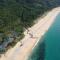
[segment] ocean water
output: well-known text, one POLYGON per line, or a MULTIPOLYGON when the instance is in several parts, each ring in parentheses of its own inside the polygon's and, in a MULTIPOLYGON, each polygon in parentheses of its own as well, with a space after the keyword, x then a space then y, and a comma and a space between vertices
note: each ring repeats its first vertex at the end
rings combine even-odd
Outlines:
POLYGON ((43 35, 40 42, 38 42, 38 43, 33 50, 30 55, 28 59, 29 60, 60 60, 60 13, 59 13, 56 18, 54 22, 51 26, 49 30, 48 30, 44 36, 43 35))

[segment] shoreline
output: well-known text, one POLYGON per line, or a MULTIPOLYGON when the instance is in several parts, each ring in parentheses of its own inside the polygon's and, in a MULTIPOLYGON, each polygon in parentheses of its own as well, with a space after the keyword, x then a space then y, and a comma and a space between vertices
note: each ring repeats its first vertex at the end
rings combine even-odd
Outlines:
MULTIPOLYGON (((32 49, 36 48, 35 47, 42 37, 41 38, 37 40, 37 41, 32 49)), ((45 33, 43 34, 42 35, 42 36, 47 32, 50 27, 49 27, 45 33)), ((51 25, 52 25, 54 21, 53 21, 51 25)), ((56 17, 58 14, 57 12, 56 17)), ((50 11, 49 10, 49 12, 50 12, 50 11)), ((54 17, 54 19, 55 19, 55 18, 54 17)))
POLYGON ((27 34, 26 33, 25 31, 25 37, 21 40, 23 44, 24 45, 20 47, 20 44, 22 43, 18 42, 15 47, 11 49, 5 54, 7 56, 2 56, 0 59, 1 60, 27 60, 28 56, 37 44, 40 40, 41 38, 41 36, 43 36, 53 23, 55 18, 60 11, 60 7, 56 8, 55 8, 49 12, 46 16, 40 19, 41 18, 38 18, 38 22, 33 26, 30 28, 30 33, 34 32, 33 33, 35 34, 33 35, 39 38, 32 39, 34 38, 29 38, 31 37, 27 34), (49 21, 48 22, 48 20, 49 20, 49 21))
MULTIPOLYGON (((43 37, 45 34, 49 29, 53 23, 54 21, 53 21, 45 33, 44 33, 41 35, 43 36, 38 39, 37 40, 37 41, 33 47, 31 51, 31 53, 29 53, 26 60, 28 60, 29 56, 31 55, 32 51, 38 43, 39 42, 41 38, 43 38, 43 37)), ((49 11, 45 17, 49 14, 53 12, 50 12, 53 11, 55 9, 57 8, 52 9, 51 11, 49 11)), ((56 16, 58 15, 60 11, 58 12, 57 12, 53 19, 54 20, 55 20, 56 16)), ((60 10, 60 9, 59 8, 59 10, 60 10)), ((43 16, 43 18, 44 18, 44 17, 43 16)), ((42 19, 41 18, 41 20, 42 20, 42 19)))

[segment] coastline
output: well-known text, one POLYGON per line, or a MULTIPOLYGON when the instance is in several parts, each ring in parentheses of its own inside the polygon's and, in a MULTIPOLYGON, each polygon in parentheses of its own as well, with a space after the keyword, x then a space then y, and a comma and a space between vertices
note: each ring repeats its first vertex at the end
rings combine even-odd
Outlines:
MULTIPOLYGON (((56 8, 55 8, 48 12, 46 16, 45 17, 48 15, 48 16, 52 13, 53 14, 54 9, 56 12, 54 13, 56 13, 54 17, 53 15, 53 19, 50 20, 56 20, 55 19, 56 17, 60 11, 60 7, 56 8)), ((38 40, 37 38, 37 41, 33 47, 31 51, 32 53, 32 51, 38 43, 40 41, 41 37, 42 39, 44 34, 45 34, 53 23, 55 21, 53 21, 49 27, 47 29, 45 33, 42 34, 42 37, 41 36, 38 40)), ((31 53, 29 53, 27 59, 26 60, 28 59, 31 53)), ((43 16, 43 18, 44 18, 44 17, 43 16)), ((42 19, 41 18, 41 20, 42 20, 42 19)))
MULTIPOLYGON (((32 49, 34 49, 38 42, 39 42, 41 38, 37 39, 37 41, 32 49)), ((46 32, 42 34, 42 36, 47 32, 50 27, 49 25, 49 27, 46 31, 46 32)), ((58 14, 58 12, 55 17, 52 19, 54 20, 58 14)), ((50 10, 48 13, 47 15, 50 14, 49 12, 51 12, 50 10)), ((50 24, 52 25, 54 21, 50 24)), ((60 9, 59 8, 59 10, 60 10, 60 9)))
POLYGON ((33 31, 34 35, 34 36, 39 37, 35 39, 29 38, 31 37, 27 34, 26 33, 25 31, 25 38, 22 39, 23 46, 21 48, 20 45, 22 43, 18 42, 15 47, 11 49, 5 54, 7 56, 2 55, 2 58, 1 56, 0 60, 28 60, 26 59, 29 54, 31 53, 32 49, 34 49, 34 48, 40 40, 41 38, 41 36, 43 36, 49 28, 54 21, 55 18, 60 11, 60 7, 56 8, 55 8, 51 11, 43 18, 40 19, 39 17, 38 20, 37 24, 36 24, 30 28, 30 33, 32 33, 33 31), (16 52, 17 49, 17 54, 16 52), (48 22, 48 20, 49 20, 49 21, 48 22))

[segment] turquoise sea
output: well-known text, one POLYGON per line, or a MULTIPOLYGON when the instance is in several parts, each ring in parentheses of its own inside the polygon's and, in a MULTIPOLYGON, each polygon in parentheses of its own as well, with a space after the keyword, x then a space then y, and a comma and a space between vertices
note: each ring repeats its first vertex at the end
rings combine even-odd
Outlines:
POLYGON ((43 37, 42 37, 40 42, 38 42, 38 43, 33 50, 31 55, 29 56, 28 60, 60 60, 60 13, 59 13, 56 18, 54 22, 51 26, 50 28, 43 37))

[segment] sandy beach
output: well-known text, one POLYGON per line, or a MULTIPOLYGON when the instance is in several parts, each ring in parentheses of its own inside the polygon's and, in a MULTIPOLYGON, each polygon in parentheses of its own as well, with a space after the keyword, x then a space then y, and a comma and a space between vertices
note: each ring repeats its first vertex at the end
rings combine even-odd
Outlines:
POLYGON ((33 37, 32 39, 28 33, 27 35, 27 31, 24 32, 25 36, 22 40, 21 39, 21 42, 20 42, 20 41, 16 44, 15 47, 8 50, 4 56, 3 54, 1 58, 0 59, 1 60, 27 60, 27 56, 31 53, 32 49, 34 48, 37 43, 38 42, 39 42, 41 38, 47 31, 53 23, 55 18, 56 18, 57 15, 60 11, 60 7, 56 7, 58 8, 55 8, 46 14, 46 16, 42 18, 39 18, 37 19, 38 21, 35 25, 30 28, 29 29, 29 34, 30 32, 33 36, 33 37), (21 44, 22 41, 22 47, 21 44))

